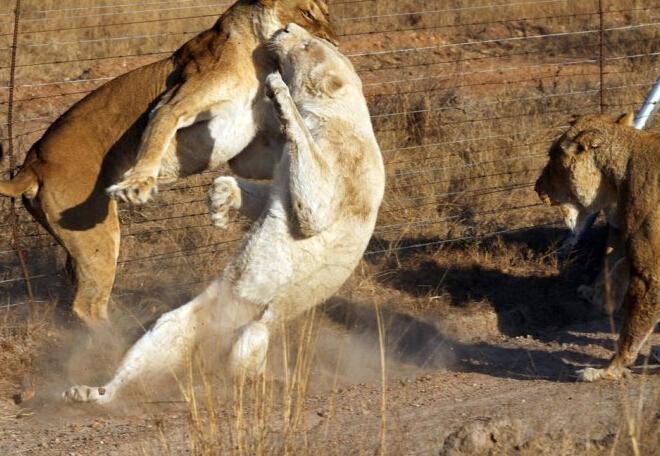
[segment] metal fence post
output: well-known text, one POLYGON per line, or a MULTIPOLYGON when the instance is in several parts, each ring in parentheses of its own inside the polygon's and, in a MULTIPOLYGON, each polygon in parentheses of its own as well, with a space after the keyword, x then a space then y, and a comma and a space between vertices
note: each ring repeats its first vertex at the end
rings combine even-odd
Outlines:
POLYGON ((658 108, 658 104, 660 101, 660 77, 659 77, 650 92, 635 118, 634 127, 641 130, 645 128, 649 120, 651 119, 658 108))

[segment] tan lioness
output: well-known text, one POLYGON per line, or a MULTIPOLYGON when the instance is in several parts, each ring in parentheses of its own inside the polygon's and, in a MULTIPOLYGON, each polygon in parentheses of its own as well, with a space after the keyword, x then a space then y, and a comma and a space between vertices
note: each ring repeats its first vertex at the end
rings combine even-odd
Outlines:
MULTIPOLYGON (((107 305, 114 280, 119 249, 120 233, 116 203, 105 191, 110 186, 114 195, 130 201, 143 201, 146 189, 117 184, 135 164, 138 151, 145 160, 157 144, 159 150, 158 169, 146 183, 153 189, 156 177, 177 178, 209 169, 228 161, 235 172, 245 177, 260 178, 270 177, 278 156, 262 156, 262 144, 269 141, 268 120, 274 118, 271 105, 263 93, 263 80, 274 68, 271 59, 265 55, 263 44, 278 30, 288 23, 296 23, 322 38, 335 41, 335 36, 329 24, 328 9, 323 0, 241 0, 226 11, 212 28, 191 39, 170 57, 132 71, 109 82, 85 97, 54 122, 41 139, 33 145, 18 175, 10 182, 0 181, 0 194, 13 197, 22 196, 26 208, 65 248, 75 268, 77 290, 73 306, 74 313, 89 324, 107 319, 107 305)), ((142 173, 137 168, 128 174, 133 183, 142 173)))
POLYGON ((660 135, 648 132, 643 132, 627 127, 625 120, 618 123, 604 116, 593 115, 578 118, 564 135, 558 139, 551 149, 549 160, 536 184, 536 190, 541 200, 548 204, 572 205, 584 217, 616 206, 614 218, 625 247, 625 259, 629 268, 629 279, 624 299, 625 315, 615 354, 606 369, 587 368, 579 372, 581 380, 592 381, 602 378, 617 379, 627 372, 626 368, 634 363, 643 344, 653 331, 660 317, 660 135))
POLYGON ((224 176, 216 179, 212 196, 212 212, 216 223, 227 217, 229 208, 237 209, 257 218, 239 251, 226 268, 223 275, 192 301, 161 316, 156 324, 127 353, 112 379, 104 387, 74 386, 62 394, 66 401, 107 404, 119 398, 129 385, 147 384, 159 375, 176 372, 192 357, 192 351, 202 347, 203 356, 227 355, 232 374, 259 374, 265 367, 270 335, 273 329, 329 298, 348 278, 362 257, 373 231, 384 192, 385 174, 381 153, 374 134, 361 82, 352 65, 334 46, 313 36, 293 23, 273 38, 270 46, 278 56, 281 72, 270 75, 266 80, 288 141, 271 183, 256 183, 224 176))

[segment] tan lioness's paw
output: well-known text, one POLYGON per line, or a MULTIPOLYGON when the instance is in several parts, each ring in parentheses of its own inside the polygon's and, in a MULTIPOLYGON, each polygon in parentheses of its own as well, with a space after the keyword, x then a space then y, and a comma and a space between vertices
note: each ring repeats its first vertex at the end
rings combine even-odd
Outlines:
POLYGON ((609 367, 604 369, 590 368, 581 369, 577 371, 579 381, 592 382, 603 379, 608 380, 618 380, 630 374, 630 371, 624 367, 609 367))
POLYGON ((222 176, 215 179, 209 197, 209 204, 210 216, 215 226, 219 228, 226 228, 229 222, 229 209, 239 209, 241 205, 241 196, 240 189, 236 181, 233 177, 226 176, 222 176))
POLYGON ((69 403, 105 403, 111 401, 111 394, 103 387, 92 387, 84 385, 77 385, 70 388, 62 394, 62 398, 69 403))
POLYGON ((141 173, 136 173, 128 172, 123 181, 111 186, 107 189, 107 193, 113 198, 134 204, 143 204, 149 201, 153 195, 157 192, 157 179, 153 176, 141 173))

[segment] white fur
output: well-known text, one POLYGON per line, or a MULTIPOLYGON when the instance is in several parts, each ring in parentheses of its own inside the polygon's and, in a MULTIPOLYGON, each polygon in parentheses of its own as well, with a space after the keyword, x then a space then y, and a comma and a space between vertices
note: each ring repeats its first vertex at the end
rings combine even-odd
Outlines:
MULTIPOLYGON (((63 394, 68 401, 106 403, 115 398, 125 386, 153 374, 175 371, 191 355, 190 350, 204 344, 215 344, 213 351, 228 356, 229 366, 236 373, 253 374, 263 372, 271 329, 276 323, 291 319, 330 297, 348 278, 363 255, 374 228, 384 189, 384 168, 359 80, 352 67, 336 49, 327 44, 324 62, 313 64, 303 58, 287 69, 296 75, 298 83, 287 86, 279 75, 270 75, 267 82, 281 111, 280 116, 290 142, 277 168, 272 184, 259 186, 229 177, 217 178, 211 204, 212 211, 221 211, 223 221, 228 207, 239 206, 254 215, 260 207, 259 215, 238 253, 218 280, 193 301, 161 317, 155 327, 130 349, 112 380, 102 388, 105 394, 100 396, 98 387, 74 386, 63 394), (340 72, 345 83, 340 91, 329 96, 308 93, 305 88, 311 78, 322 78, 330 68, 340 72), (359 199, 348 200, 343 192, 345 179, 364 189, 359 199), (355 202, 363 203, 363 211, 349 212, 355 202), (352 154, 359 159, 348 163, 343 160, 345 154, 352 154)), ((299 27, 292 27, 291 36, 277 45, 281 53, 287 53, 303 40, 315 39, 299 27)))

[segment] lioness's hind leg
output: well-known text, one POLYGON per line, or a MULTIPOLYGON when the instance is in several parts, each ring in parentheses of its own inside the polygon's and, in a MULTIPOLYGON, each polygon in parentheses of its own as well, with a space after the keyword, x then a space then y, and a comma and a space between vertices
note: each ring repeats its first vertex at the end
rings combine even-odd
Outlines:
POLYGON ((76 283, 76 291, 73 306, 73 312, 90 326, 108 319, 107 309, 115 277, 120 240, 120 230, 116 208, 116 202, 109 201, 108 213, 105 220, 92 228, 84 230, 72 230, 64 228, 54 222, 51 227, 69 254, 75 275, 76 283))

